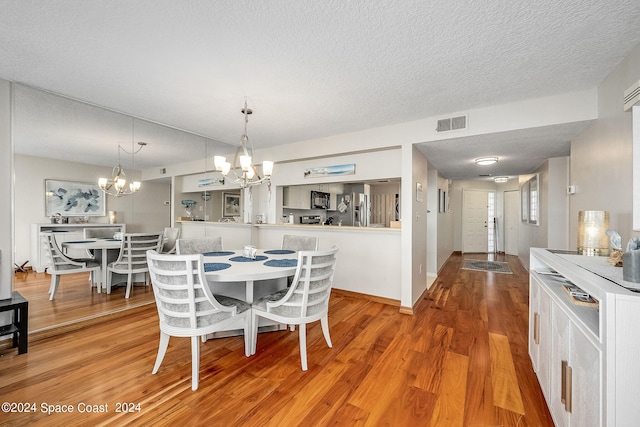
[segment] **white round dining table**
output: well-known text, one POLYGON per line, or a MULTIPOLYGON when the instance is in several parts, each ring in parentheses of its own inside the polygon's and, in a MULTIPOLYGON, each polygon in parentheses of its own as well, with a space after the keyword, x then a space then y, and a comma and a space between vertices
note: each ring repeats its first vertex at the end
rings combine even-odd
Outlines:
POLYGON ((87 239, 79 241, 67 241, 62 243, 63 250, 68 249, 72 249, 101 250, 102 254, 101 258, 100 283, 97 287, 98 293, 100 293, 102 289, 106 289, 106 273, 108 262, 107 254, 109 250, 120 250, 122 246, 122 241, 117 239, 109 238, 97 238, 93 239, 87 239))
POLYGON ((244 250, 235 250, 211 252, 203 254, 205 269, 205 275, 209 283, 216 282, 245 282, 245 302, 252 303, 254 299, 254 288, 255 282, 266 280, 286 278, 295 274, 297 262, 297 252, 277 249, 257 249, 255 261, 242 256, 244 250), (279 264, 283 266, 274 266, 268 264, 279 264), (206 271, 211 269, 222 268, 218 270, 206 271))

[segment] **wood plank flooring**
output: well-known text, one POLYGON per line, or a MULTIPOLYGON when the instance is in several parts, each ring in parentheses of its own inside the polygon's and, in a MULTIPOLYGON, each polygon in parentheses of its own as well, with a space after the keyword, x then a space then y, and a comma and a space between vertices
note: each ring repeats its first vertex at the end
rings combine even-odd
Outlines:
POLYGON ((333 348, 327 348, 319 323, 308 327, 308 372, 300 369, 298 332, 283 331, 259 334, 256 355, 246 359, 241 336, 211 340, 201 345, 200 389, 191 392, 190 340, 173 338, 158 374, 151 375, 158 344, 157 313, 153 305, 90 327, 32 342, 28 354, 18 356, 13 348, 0 351, 0 401, 35 404, 35 412, 0 413, 1 425, 151 425, 296 426, 553 426, 527 353, 527 323, 528 275, 515 257, 497 257, 508 262, 514 274, 490 273, 461 269, 463 256, 455 253, 446 263, 436 283, 412 316, 398 313, 398 308, 335 291, 331 298, 329 319, 333 348), (75 412, 44 414, 45 405, 70 405, 75 412), (85 405, 93 405, 107 412, 79 413, 85 405))
POLYGON ((58 329, 65 331, 74 328, 78 322, 87 322, 108 314, 112 315, 148 304, 154 304, 154 296, 150 287, 135 283, 129 300, 124 298, 125 287, 118 285, 113 287, 111 294, 98 293, 96 289, 89 286, 89 273, 70 274, 61 276, 59 288, 53 301, 49 301, 48 291, 51 279, 50 274, 33 272, 26 273, 15 273, 14 289, 29 301, 29 329, 31 333, 48 336, 58 329))

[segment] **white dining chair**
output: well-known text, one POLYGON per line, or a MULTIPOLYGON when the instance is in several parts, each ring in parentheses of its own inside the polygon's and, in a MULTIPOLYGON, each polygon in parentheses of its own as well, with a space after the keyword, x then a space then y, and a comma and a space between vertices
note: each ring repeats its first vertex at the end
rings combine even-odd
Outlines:
MULTIPOLYGON (((318 245, 319 239, 315 236, 283 235, 281 249, 287 250, 302 251, 313 251, 318 249, 318 245)), ((291 277, 287 277, 287 286, 291 286, 293 280, 293 276, 289 276, 291 277)), ((290 329, 293 331, 295 329, 294 325, 290 325, 290 329)))
POLYGON ((306 324, 320 320, 324 337, 328 346, 332 347, 329 331, 328 316, 328 306, 334 277, 338 248, 334 245, 330 250, 322 251, 302 251, 298 252, 297 266, 292 285, 288 288, 276 292, 260 298, 252 304, 252 355, 256 353, 259 318, 266 318, 283 324, 294 325, 299 325, 299 339, 302 370, 307 371, 306 330, 306 324))
POLYGON ((180 228, 169 227, 165 227, 163 234, 163 239, 161 253, 168 254, 176 253, 176 249, 177 241, 179 238, 181 232, 180 228))
POLYGON ((99 276, 100 264, 91 259, 73 259, 68 257, 61 251, 56 242, 54 233, 53 232, 42 233, 46 239, 46 253, 50 259, 50 263, 47 271, 51 276, 51 282, 49 290, 49 301, 53 300, 58 289, 61 275, 78 273, 83 272, 89 272, 92 286, 96 285, 96 281, 99 276))
POLYGON ((318 237, 314 236, 283 235, 283 238, 281 248, 290 250, 299 251, 314 251, 318 249, 318 237))
POLYGON ((148 286, 148 267, 146 259, 147 250, 152 250, 159 251, 162 239, 162 233, 125 233, 122 238, 122 244, 119 256, 117 260, 107 266, 107 294, 111 293, 113 274, 127 274, 127 281, 125 297, 129 299, 133 282, 133 274, 145 273, 145 282, 148 286))
POLYGON ((157 374, 166 353, 170 337, 191 337, 192 367, 192 390, 197 390, 199 381, 200 338, 218 331, 243 328, 244 335, 245 356, 250 356, 251 345, 250 334, 251 308, 249 304, 233 298, 212 294, 205 279, 202 255, 175 255, 159 254, 154 251, 147 251, 147 260, 159 317, 160 339, 157 357, 152 373, 157 374))
POLYGON ((192 238, 180 238, 177 240, 176 251, 178 255, 195 254, 202 254, 208 252, 223 251, 222 237, 218 236, 216 237, 192 238))

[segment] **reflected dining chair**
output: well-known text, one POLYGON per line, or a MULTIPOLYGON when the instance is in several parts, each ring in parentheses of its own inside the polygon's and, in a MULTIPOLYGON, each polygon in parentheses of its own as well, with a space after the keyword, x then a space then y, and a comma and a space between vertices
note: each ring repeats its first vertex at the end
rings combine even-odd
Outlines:
POLYGON ((181 238, 177 240, 176 250, 178 255, 197 254, 202 254, 208 252, 223 251, 222 237, 218 236, 219 237, 191 238, 181 238))
POLYGON ((199 380, 200 339, 211 333, 226 330, 244 328, 244 336, 245 356, 250 356, 251 345, 250 340, 251 309, 249 304, 233 298, 211 294, 204 274, 203 255, 175 255, 159 254, 154 251, 147 251, 147 260, 159 317, 160 339, 156 361, 152 373, 157 373, 166 353, 170 337, 191 337, 192 367, 192 390, 197 391, 199 380))
POLYGON ((169 227, 165 227, 163 234, 163 240, 162 244, 161 253, 167 254, 171 254, 176 253, 176 245, 179 238, 181 232, 180 228, 169 227))
POLYGON ((299 325, 299 340, 302 371, 307 371, 306 330, 306 324, 320 320, 324 337, 328 347, 332 347, 329 331, 328 316, 328 305, 334 277, 338 248, 334 245, 330 250, 322 251, 298 251, 297 267, 293 282, 290 287, 260 298, 252 304, 252 343, 251 354, 256 354, 257 342, 258 323, 260 317, 290 325, 299 325))
POLYGON ((58 289, 61 275, 85 272, 89 272, 92 286, 96 285, 96 278, 99 277, 100 264, 91 259, 73 259, 68 257, 61 251, 56 242, 53 232, 43 233, 46 238, 46 252, 50 259, 50 263, 47 271, 51 276, 51 282, 49 290, 49 301, 53 300, 58 289))
POLYGON ((283 236, 282 244, 281 248, 284 249, 299 251, 314 251, 318 249, 318 237, 312 236, 285 235, 283 236))
POLYGON ((111 293, 113 274, 127 274, 127 281, 125 297, 129 299, 133 282, 133 274, 141 273, 145 273, 145 282, 148 286, 148 267, 146 259, 146 254, 147 250, 159 251, 162 240, 162 233, 125 233, 122 238, 122 245, 118 259, 107 266, 107 294, 111 293))

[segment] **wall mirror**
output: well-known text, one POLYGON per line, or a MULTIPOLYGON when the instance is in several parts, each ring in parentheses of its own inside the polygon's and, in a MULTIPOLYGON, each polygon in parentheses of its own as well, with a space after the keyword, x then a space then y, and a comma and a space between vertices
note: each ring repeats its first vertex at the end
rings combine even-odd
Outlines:
MULTIPOLYGON (((131 168, 133 174, 152 165, 178 163, 177 159, 168 160, 166 147, 179 145, 184 160, 197 160, 206 162, 220 143, 186 132, 18 84, 14 84, 12 109, 13 119, 12 133, 16 183, 14 212, 15 262, 19 265, 31 259, 32 233, 33 224, 47 223, 44 204, 44 178, 62 179, 72 175, 76 179, 94 182, 97 178, 93 176, 82 179, 81 175, 88 169, 99 170, 93 175, 111 171, 117 159, 118 142, 132 148, 138 140, 150 143, 134 159, 122 157, 123 165, 128 172, 131 168), (69 146, 80 147, 66 152, 69 146)), ((145 298, 126 301, 120 293, 116 298, 93 292, 87 294, 85 300, 76 300, 66 308, 64 298, 48 301, 47 290, 50 277, 47 273, 29 273, 45 284, 43 290, 30 297, 30 332, 46 331, 61 325, 101 316, 145 304, 153 304, 153 293, 148 293, 145 298)), ((126 223, 128 232, 144 231, 145 224, 152 220, 157 222, 159 232, 171 222, 171 206, 162 207, 162 212, 156 215, 149 215, 144 198, 137 201, 137 195, 107 199, 107 210, 117 210, 117 221, 126 223)), ((143 182, 142 196, 145 186, 167 193, 166 200, 170 200, 172 178, 166 177, 153 182, 143 182)), ((23 280, 18 273, 14 276, 13 287, 24 295, 30 293, 23 286, 29 286, 31 279, 23 280)), ((107 217, 92 218, 88 222, 108 222, 107 217)))

